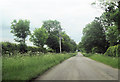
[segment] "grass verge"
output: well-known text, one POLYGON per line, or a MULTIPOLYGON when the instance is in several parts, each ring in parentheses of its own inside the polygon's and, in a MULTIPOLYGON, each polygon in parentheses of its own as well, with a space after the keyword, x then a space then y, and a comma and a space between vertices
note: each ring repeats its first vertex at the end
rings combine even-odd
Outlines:
POLYGON ((5 80, 29 80, 40 75, 53 66, 54 66, 59 63, 73 56, 75 56, 75 53, 58 54, 57 54, 49 54, 51 53, 39 56, 21 56, 7 57, 3 57, 2 61, 3 60, 2 64, 3 62, 3 68, 2 70, 3 74, 2 79, 5 80))
POLYGON ((90 53, 86 54, 88 53, 83 53, 83 55, 96 61, 101 62, 110 66, 114 68, 119 68, 120 70, 120 57, 115 57, 105 56, 102 54, 94 54, 90 53))

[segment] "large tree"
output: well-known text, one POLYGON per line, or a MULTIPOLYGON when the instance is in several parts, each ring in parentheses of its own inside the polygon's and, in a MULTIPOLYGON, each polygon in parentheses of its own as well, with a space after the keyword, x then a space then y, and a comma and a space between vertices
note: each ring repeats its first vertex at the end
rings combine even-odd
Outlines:
POLYGON ((86 52, 92 52, 92 49, 96 47, 97 47, 98 51, 98 53, 104 53, 106 49, 106 39, 103 27, 102 27, 101 23, 96 20, 94 20, 94 21, 86 26, 83 30, 82 44, 84 45, 84 50, 85 48, 86 52))
POLYGON ((45 45, 48 38, 48 33, 45 28, 36 28, 33 33, 32 35, 31 33, 30 41, 32 41, 34 45, 39 46, 37 47, 42 47, 42 49, 44 45, 45 45))
POLYGON ((110 46, 114 46, 114 45, 118 44, 119 40, 120 40, 120 36, 117 26, 109 26, 107 29, 106 34, 106 38, 110 44, 110 46))
POLYGON ((108 42, 109 40, 110 45, 115 45, 117 44, 115 43, 120 44, 120 1, 110 0, 98 0, 98 2, 94 3, 98 6, 101 7, 104 11, 102 15, 100 17, 100 21, 101 19, 102 23, 106 30, 106 35, 108 42), (115 38, 112 38, 113 37, 115 38))
POLYGON ((53 49, 57 52, 59 52, 59 39, 60 33, 62 29, 59 21, 55 20, 46 20, 48 21, 44 21, 42 27, 43 28, 45 28, 46 29, 48 33, 48 37, 47 42, 46 42, 49 47, 53 49))
POLYGON ((11 27, 11 33, 15 34, 13 35, 16 36, 15 40, 16 42, 20 42, 21 44, 25 44, 25 40, 28 35, 30 34, 30 29, 29 31, 30 26, 30 22, 27 20, 22 20, 16 21, 18 20, 12 20, 14 21, 10 24, 12 24, 11 27))
POLYGON ((48 32, 49 33, 54 33, 58 34, 60 30, 62 30, 61 26, 59 21, 55 20, 46 20, 48 21, 44 21, 42 27, 46 29, 48 32))
POLYGON ((60 49, 59 48, 59 37, 53 34, 50 34, 48 38, 46 44, 47 42, 48 47, 52 48, 54 51, 58 53, 60 49))
POLYGON ((74 40, 73 40, 64 32, 61 33, 62 39, 62 51, 68 52, 72 52, 76 51, 77 46, 74 40))
POLYGON ((59 40, 60 42, 60 37, 62 37, 61 44, 62 51, 69 52, 74 52, 76 50, 76 46, 77 46, 74 40, 73 40, 64 32, 62 32, 62 28, 61 27, 60 22, 59 22, 56 20, 46 20, 48 21, 44 21, 42 27, 43 28, 45 28, 47 30, 48 34, 48 38, 46 44, 47 42, 47 45, 55 51, 58 52, 60 52, 60 47, 59 40))

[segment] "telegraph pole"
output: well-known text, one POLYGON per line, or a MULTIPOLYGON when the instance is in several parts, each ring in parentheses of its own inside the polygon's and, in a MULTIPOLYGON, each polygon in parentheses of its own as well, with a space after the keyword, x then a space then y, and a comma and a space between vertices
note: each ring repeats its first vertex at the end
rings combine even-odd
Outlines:
POLYGON ((61 52, 61 38, 62 40, 61 33, 61 28, 59 31, 59 42, 60 54, 61 52))
POLYGON ((61 35, 59 38, 59 42, 60 52, 61 54, 61 35))

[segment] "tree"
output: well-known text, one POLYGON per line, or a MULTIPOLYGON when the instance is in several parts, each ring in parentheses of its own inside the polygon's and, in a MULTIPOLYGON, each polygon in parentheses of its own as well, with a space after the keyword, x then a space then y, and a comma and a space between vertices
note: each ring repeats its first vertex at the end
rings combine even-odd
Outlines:
POLYGON ((120 35, 120 1, 111 0, 107 1, 109 0, 97 0, 100 2, 96 3, 95 4, 99 6, 103 9, 104 9, 104 13, 100 16, 100 20, 101 20, 103 24, 106 29, 106 35, 108 41, 109 39, 109 42, 111 45, 115 45, 117 43, 118 44, 120 44, 120 37, 119 39, 120 35), (110 39, 112 37, 114 37, 114 39, 110 39), (115 33, 113 34, 111 36, 111 33, 115 33), (116 40, 115 38, 116 36, 116 40), (113 44, 114 42, 115 44, 113 44))
POLYGON ((61 23, 56 20, 46 20, 48 21, 44 21, 42 27, 43 28, 45 28, 46 29, 48 33, 48 37, 47 42, 46 44, 51 48, 55 50, 57 52, 59 52, 59 40, 60 32, 62 29, 60 24, 61 23))
POLYGON ((58 53, 59 51, 59 37, 53 34, 50 34, 48 38, 46 43, 47 43, 48 46, 54 50, 56 50, 54 51, 58 53))
POLYGON ((72 45, 71 49, 72 47, 72 52, 76 51, 77 47, 77 46, 76 42, 72 39, 71 38, 70 43, 72 45))
POLYGON ((96 20, 94 20, 94 21, 86 26, 83 30, 82 44, 84 45, 84 50, 85 48, 86 52, 92 52, 92 48, 97 47, 99 50, 98 54, 99 53, 104 53, 106 49, 106 42, 107 44, 106 39, 103 27, 102 27, 101 23, 96 20))
POLYGON ((28 20, 20 20, 17 22, 16 20, 12 20, 14 21, 10 24, 12 24, 11 27, 11 33, 15 34, 13 35, 16 36, 15 40, 16 42, 20 42, 21 44, 25 44, 25 40, 28 35, 30 34, 30 29, 29 31, 30 25, 29 27, 30 23, 28 20))
POLYGON ((71 52, 72 52, 76 51, 77 46, 74 40, 70 39, 70 37, 64 32, 61 33, 62 39, 62 51, 71 52))
POLYGON ((108 27, 108 28, 106 32, 106 37, 108 41, 110 44, 110 46, 114 46, 114 45, 118 44, 118 43, 120 39, 119 31, 118 30, 117 26, 112 26, 108 27))
POLYGON ((56 20, 46 20, 48 21, 44 21, 42 27, 43 28, 45 28, 46 29, 48 33, 48 37, 47 42, 46 42, 48 46, 54 50, 54 51, 58 53, 59 51, 60 53, 60 49, 59 45, 60 47, 59 42, 60 38, 58 37, 62 37, 61 45, 62 49, 62 51, 68 52, 72 52, 76 50, 76 44, 74 40, 70 39, 70 37, 64 32, 62 32, 62 28, 61 27, 60 22, 59 22, 56 20))
POLYGON ((37 47, 42 47, 42 49, 44 45, 45 45, 48 38, 48 31, 47 33, 46 29, 42 28, 37 28, 39 29, 36 28, 33 33, 34 34, 31 34, 30 42, 31 41, 32 41, 34 45, 39 46, 37 47))
POLYGON ((81 41, 80 43, 79 41, 79 44, 77 46, 78 51, 84 52, 84 46, 81 41))
POLYGON ((46 29, 48 33, 53 33, 58 34, 60 30, 62 30, 61 26, 59 21, 55 20, 46 20, 48 21, 44 21, 42 27, 46 29))
POLYGON ((72 45, 70 43, 70 37, 64 32, 61 33, 62 39, 62 51, 68 52, 72 51, 72 45))

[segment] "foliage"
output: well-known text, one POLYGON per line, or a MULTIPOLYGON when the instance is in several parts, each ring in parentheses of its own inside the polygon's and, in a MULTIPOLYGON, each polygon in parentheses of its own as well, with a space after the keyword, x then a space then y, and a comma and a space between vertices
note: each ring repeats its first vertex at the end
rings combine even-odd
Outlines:
POLYGON ((120 44, 114 46, 110 46, 107 50, 104 55, 107 56, 120 57, 120 44))
POLYGON ((45 28, 48 32, 49 33, 54 33, 58 34, 60 30, 62 30, 61 26, 59 21, 55 20, 46 20, 48 21, 44 21, 42 27, 43 28, 45 28))
POLYGON ((94 54, 90 53, 86 53, 82 52, 83 56, 88 57, 89 57, 94 54))
MULTIPOLYGON (((7 57, 3 57, 3 67, 2 71, 3 69, 2 75, 3 73, 2 78, 4 80, 31 80, 31 79, 36 77, 37 76, 42 74, 47 70, 52 67, 73 56, 75 56, 75 53, 58 54, 53 54, 49 53, 49 54, 40 55, 40 54, 37 56, 21 56, 17 55, 19 56, 7 57)), ((24 55, 23 53, 22 55, 24 55)))
POLYGON ((29 52, 29 51, 34 53, 38 52, 42 52, 46 53, 48 51, 44 48, 40 48, 31 46, 27 46, 22 44, 18 44, 7 42, 0 42, 0 44, 2 47, 2 55, 5 56, 7 55, 12 56, 17 54, 15 53, 29 52), (23 50, 24 50, 24 51, 23 52, 23 50))
POLYGON ((74 40, 70 39, 70 37, 64 32, 61 33, 62 39, 62 49, 63 53, 64 51, 68 52, 72 52, 76 51, 77 46, 74 40))
POLYGON ((46 29, 42 28, 38 28, 37 30, 37 28, 33 31, 35 32, 31 35, 30 42, 31 40, 34 44, 35 45, 39 47, 42 47, 43 49, 43 47, 46 43, 46 41, 48 37, 48 32, 47 34, 46 29))
POLYGON ((75 41, 74 41, 64 32, 62 32, 62 28, 61 27, 60 22, 59 22, 56 20, 46 20, 48 21, 44 21, 42 27, 43 28, 45 28, 47 30, 48 34, 48 38, 46 44, 52 49, 56 52, 58 53, 60 51, 59 42, 61 36, 62 38, 61 45, 63 53, 64 51, 69 52, 74 52, 76 49, 76 45, 75 41))
POLYGON ((100 53, 104 53, 106 49, 106 44, 107 44, 104 30, 101 24, 98 20, 94 20, 94 21, 86 26, 83 30, 82 45, 85 45, 83 46, 86 52, 92 52, 92 48, 97 47, 99 51, 97 52, 100 53))
POLYGON ((47 45, 54 50, 56 51, 54 52, 59 52, 59 39, 56 35, 52 34, 50 34, 47 40, 47 45))
POLYGON ((92 48, 92 53, 96 53, 100 51, 99 50, 97 47, 93 47, 95 48, 92 48))
POLYGON ((16 20, 12 20, 14 21, 10 24, 12 24, 11 27, 11 33, 15 34, 13 35, 16 36, 15 41, 17 42, 21 42, 19 43, 25 44, 25 40, 28 35, 30 34, 30 29, 29 31, 30 26, 29 28, 30 22, 27 20, 20 20, 17 22, 16 20))
POLYGON ((79 44, 77 46, 78 51, 83 52, 85 52, 84 46, 81 41, 80 43, 79 41, 79 44))
POLYGON ((110 44, 110 46, 114 46, 115 45, 119 42, 120 38, 119 32, 117 26, 110 26, 112 27, 108 27, 106 33, 106 38, 110 44))
POLYGON ((96 3, 95 4, 99 6, 103 9, 104 9, 104 13, 98 18, 101 20, 102 24, 105 28, 107 33, 106 32, 106 36, 110 44, 110 46, 117 45, 115 44, 120 44, 120 21, 119 23, 120 19, 120 1, 116 2, 118 1, 113 1, 109 0, 111 1, 105 0, 97 0, 100 2, 96 3))
MULTIPOLYGON (((100 17, 96 17, 94 21, 86 26, 83 30, 83 33, 82 42, 79 43, 78 48, 82 50, 83 51, 85 50, 87 52, 91 52, 91 48, 92 49, 92 53, 98 52, 96 53, 98 53, 102 51, 104 51, 101 53, 104 53, 106 49, 107 48, 108 48, 105 54, 105 55, 110 56, 115 56, 113 57, 119 56, 120 52, 119 46, 120 42, 120 21, 119 23, 120 19, 120 1, 116 2, 114 1, 110 2, 112 1, 102 0, 98 0, 101 1, 97 4, 98 3, 93 3, 95 6, 95 4, 100 6, 101 8, 105 10, 101 16, 100 17)), ((85 56, 90 56, 90 54, 85 54, 85 56)))
POLYGON ((17 51, 18 51, 18 46, 16 44, 8 42, 1 42, 0 44, 2 47, 2 54, 5 54, 14 55, 14 52, 17 51))
POLYGON ((27 45, 25 44, 18 44, 18 46, 17 46, 20 53, 26 53, 27 51, 27 45))
POLYGON ((56 20, 46 20, 48 21, 44 21, 42 27, 43 28, 45 28, 47 30, 48 34, 48 38, 46 42, 46 43, 48 46, 49 47, 53 49, 54 50, 56 51, 54 52, 59 52, 59 36, 60 34, 59 33, 62 29, 60 24, 61 23, 56 20))

